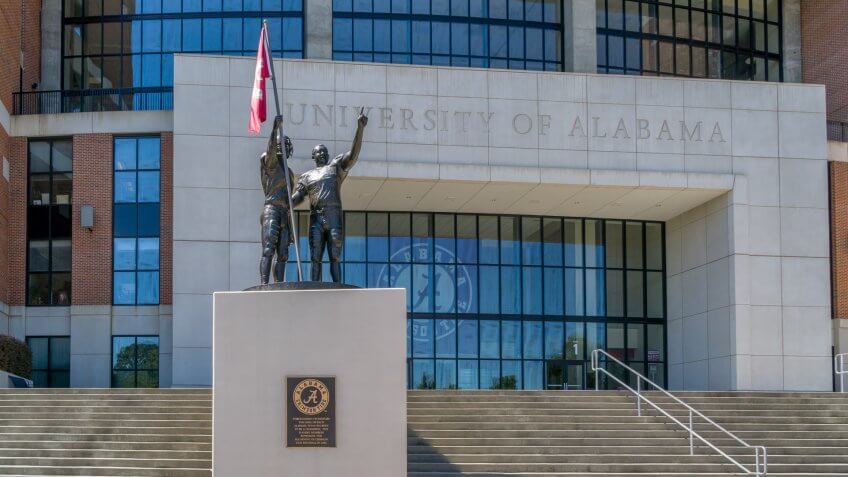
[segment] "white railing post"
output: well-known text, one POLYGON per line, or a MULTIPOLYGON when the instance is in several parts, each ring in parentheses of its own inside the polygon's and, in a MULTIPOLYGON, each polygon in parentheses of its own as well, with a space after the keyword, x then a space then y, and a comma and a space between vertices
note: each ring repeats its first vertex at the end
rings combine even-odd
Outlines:
POLYGON ((691 409, 689 411, 689 439, 690 455, 694 455, 694 438, 693 417, 693 413, 691 409))
POLYGON ((839 392, 845 393, 845 375, 848 374, 848 370, 845 366, 845 357, 848 356, 848 353, 837 354, 834 358, 834 372, 837 377, 839 381, 839 392))
POLYGON ((640 376, 637 375, 637 413, 640 418, 642 416, 641 405, 641 380, 640 376))

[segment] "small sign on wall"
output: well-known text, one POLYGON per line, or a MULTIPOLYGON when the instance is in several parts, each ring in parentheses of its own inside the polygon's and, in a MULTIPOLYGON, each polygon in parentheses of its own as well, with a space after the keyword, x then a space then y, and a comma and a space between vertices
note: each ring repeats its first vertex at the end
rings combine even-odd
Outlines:
POLYGON ((286 377, 286 447, 336 447, 336 425, 335 412, 336 406, 335 377, 308 377, 286 377))

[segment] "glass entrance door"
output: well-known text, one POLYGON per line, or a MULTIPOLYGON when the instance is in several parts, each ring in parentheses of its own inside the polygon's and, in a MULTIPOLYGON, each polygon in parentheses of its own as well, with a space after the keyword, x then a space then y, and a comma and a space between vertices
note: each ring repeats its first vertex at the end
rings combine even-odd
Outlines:
POLYGON ((549 390, 578 390, 583 389, 584 379, 584 367, 583 363, 573 363, 561 360, 550 360, 546 362, 546 382, 545 387, 549 390))

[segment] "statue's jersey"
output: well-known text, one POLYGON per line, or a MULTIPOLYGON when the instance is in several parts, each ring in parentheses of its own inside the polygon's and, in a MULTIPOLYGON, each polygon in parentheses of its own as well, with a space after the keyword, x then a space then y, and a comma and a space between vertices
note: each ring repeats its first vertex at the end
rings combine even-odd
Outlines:
POLYGON ((309 197, 311 207, 314 209, 321 209, 329 207, 341 207, 341 196, 340 192, 341 184, 347 176, 348 171, 344 169, 343 159, 344 155, 338 155, 327 165, 315 168, 302 174, 298 180, 297 189, 299 191, 305 190, 309 197))
MULTIPOLYGON (((272 205, 288 207, 288 190, 282 165, 278 160, 269 161, 265 152, 261 157, 261 165, 260 169, 262 186, 265 196, 265 205, 272 205)), ((290 184, 294 184, 294 176, 290 168, 289 173, 290 184)))

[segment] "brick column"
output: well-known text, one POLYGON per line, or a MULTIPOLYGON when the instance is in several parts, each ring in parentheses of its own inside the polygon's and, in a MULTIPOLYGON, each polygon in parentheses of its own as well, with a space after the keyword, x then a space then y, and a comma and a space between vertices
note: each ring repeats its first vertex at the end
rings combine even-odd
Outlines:
POLYGON ((77 305, 110 305, 112 300, 112 176, 112 157, 113 143, 111 134, 86 134, 73 136, 72 263, 72 304, 77 305), (80 228, 80 210, 83 205, 94 205, 94 226, 91 230, 80 228))
POLYGON ((13 137, 10 141, 10 153, 9 158, 10 166, 9 229, 9 305, 25 305, 26 289, 26 257, 27 253, 26 242, 27 184, 27 138, 13 137))
MULTIPOLYGON (((4 162, 9 160, 9 143, 10 139, 4 128, 0 125, 0 302, 8 304, 9 300, 9 249, 10 227, 9 218, 10 196, 10 184, 8 179, 3 174, 4 162)), ((4 331, 0 328, 0 332, 4 331)))

